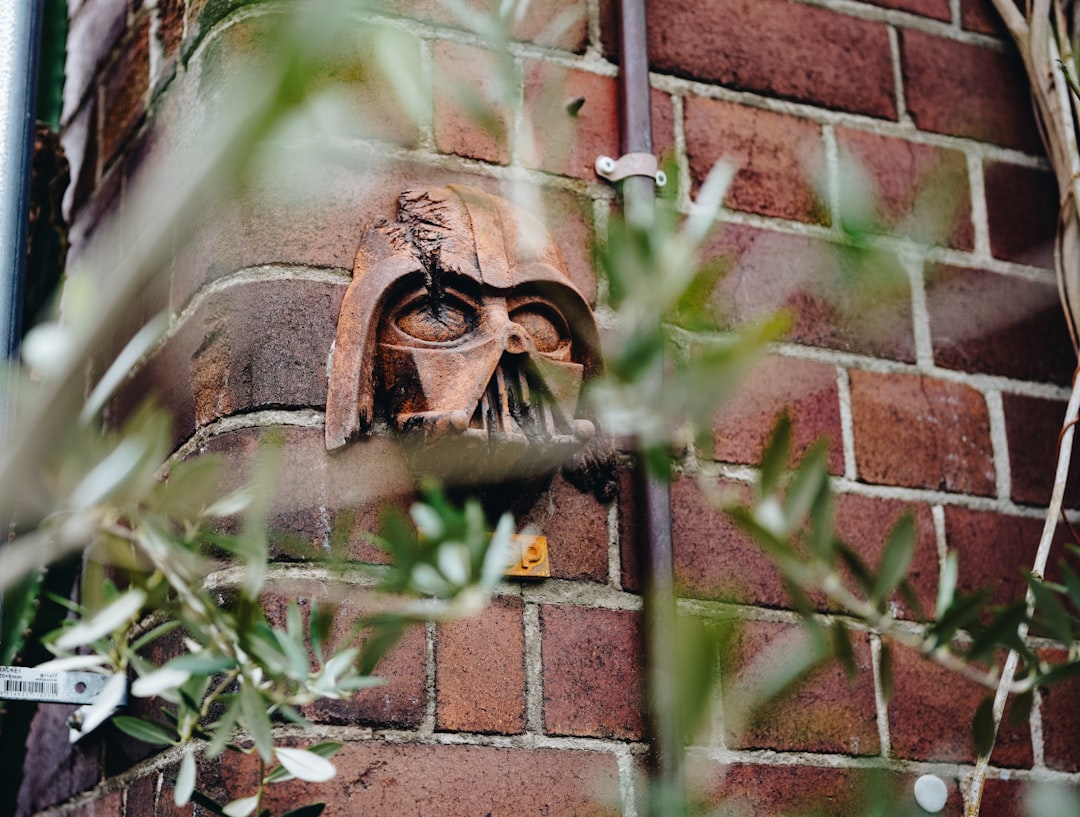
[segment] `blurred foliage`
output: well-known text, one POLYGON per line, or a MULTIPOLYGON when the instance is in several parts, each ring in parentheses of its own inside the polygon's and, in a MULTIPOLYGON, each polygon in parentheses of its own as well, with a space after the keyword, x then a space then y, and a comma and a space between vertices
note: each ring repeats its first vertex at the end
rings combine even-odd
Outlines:
POLYGON ((723 270, 720 266, 703 264, 702 251, 716 224, 734 170, 720 163, 710 173, 689 216, 680 215, 671 197, 658 202, 654 219, 639 219, 630 214, 612 216, 605 241, 597 246, 597 267, 607 283, 608 300, 615 314, 612 339, 605 349, 605 373, 588 385, 587 398, 605 431, 634 439, 647 466, 658 475, 667 477, 670 451, 690 438, 707 447, 712 416, 721 402, 731 395, 770 342, 779 340, 791 323, 785 314, 772 315, 734 331, 721 332, 711 304, 711 295, 723 270), (657 382, 657 371, 663 371, 663 386, 657 382))
POLYGON ((994 664, 1003 652, 1016 651, 1021 667, 1008 689, 1013 698, 1012 718, 1026 720, 1037 687, 1080 676, 1080 579, 1074 566, 1080 547, 1069 545, 1070 558, 1060 564, 1061 581, 1052 581, 1027 573, 1025 577, 1033 602, 1021 598, 1003 606, 990 605, 991 587, 965 593, 958 591, 959 554, 950 550, 942 569, 933 616, 923 610, 906 577, 917 545, 913 517, 905 514, 888 534, 878 564, 869 564, 834 531, 835 499, 829 480, 825 448, 820 444, 811 449, 791 472, 785 468, 790 456, 791 426, 785 416, 778 423, 763 456, 750 505, 731 504, 725 510, 760 545, 781 570, 794 605, 813 633, 831 628, 832 653, 850 674, 857 672, 843 617, 822 617, 809 596, 815 590, 857 622, 882 635, 881 685, 888 693, 893 687, 890 642, 909 648, 987 689, 988 696, 972 717, 972 740, 979 755, 990 755, 998 728, 992 712, 993 693, 1000 683, 1000 668, 994 664), (1048 660, 1046 651, 1037 649, 1028 636, 1052 640, 1066 652, 1063 659, 1048 660), (889 602, 899 596, 915 613, 915 620, 897 620, 889 602))
MULTIPOLYGON (((294 134, 301 113, 331 124, 324 103, 342 98, 334 77, 377 77, 397 93, 401 109, 420 120, 429 115, 422 73, 393 29, 377 35, 361 18, 369 6, 359 0, 336 0, 279 17, 270 48, 251 74, 236 78, 194 153, 181 158, 124 209, 133 220, 102 233, 103 252, 67 277, 63 321, 40 325, 26 340, 23 366, 8 371, 4 395, 16 404, 16 422, 0 457, 0 514, 15 521, 15 539, 3 550, 5 609, 0 645, 9 663, 17 634, 25 629, 25 600, 36 595, 34 571, 69 554, 86 552, 80 597, 71 617, 43 643, 57 656, 47 667, 97 671, 118 680, 83 717, 83 734, 108 717, 128 736, 174 750, 180 762, 173 798, 226 817, 261 816, 264 787, 286 779, 328 780, 337 743, 323 742, 301 749, 275 744, 275 722, 305 723, 302 708, 322 698, 343 698, 378 682, 370 674, 410 623, 451 619, 481 610, 504 571, 512 522, 504 516, 491 533, 479 504, 454 505, 432 485, 408 515, 388 511, 379 537, 394 563, 377 576, 369 612, 343 629, 334 603, 294 599, 285 605, 282 622, 271 621, 262 605, 267 592, 270 504, 278 449, 267 446, 250 486, 220 497, 222 461, 210 456, 172 462, 170 421, 162 411, 143 406, 119 429, 102 431, 101 412, 135 364, 158 343, 169 322, 156 317, 120 352, 87 398, 84 373, 169 261, 175 235, 187 235, 209 196, 247 185, 274 139, 294 134), (213 758, 226 750, 254 755, 260 765, 254 793, 222 805, 197 789, 198 755, 213 758), (130 692, 161 704, 151 716, 112 715, 127 674, 136 676, 130 692), (208 587, 211 574, 236 580, 208 587)), ((752 698, 726 700, 724 718, 747 724, 765 703, 787 693, 830 654, 857 673, 849 629, 862 625, 885 636, 880 664, 883 688, 892 689, 890 640, 993 689, 998 676, 986 666, 1001 648, 1018 650, 1025 666, 1015 685, 1021 714, 1037 686, 1080 673, 1080 578, 1066 565, 1060 583, 1029 578, 1034 608, 1018 602, 986 615, 987 592, 957 592, 957 556, 947 559, 933 617, 927 617, 906 578, 916 543, 914 522, 905 516, 888 535, 879 561, 870 565, 834 531, 835 505, 823 443, 790 470, 791 427, 783 418, 765 451, 749 506, 729 506, 730 515, 777 562, 810 634, 809 648, 761 680, 752 698), (1063 643, 1069 660, 1050 666, 1024 637, 1028 631, 1063 643), (811 599, 816 590, 847 615, 822 617, 811 599), (898 621, 891 611, 897 597, 916 612, 917 621, 898 621)), ((791 322, 786 315, 772 316, 735 331, 721 331, 710 301, 723 267, 702 265, 703 248, 718 218, 733 171, 721 164, 709 175, 689 213, 679 213, 672 199, 660 200, 654 219, 613 216, 595 258, 606 285, 611 331, 604 375, 588 386, 587 398, 605 432, 634 438, 646 466, 666 477, 672 449, 692 440, 706 448, 714 410, 791 322)), ((736 625, 686 618, 678 635, 682 735, 693 736, 713 705, 718 668, 731 653, 736 625)), ((507 66, 509 33, 527 3, 501 2, 490 16, 454 0, 443 2, 507 66)), ((517 105, 511 70, 499 70, 490 98, 461 90, 457 99, 492 135, 502 136, 503 114, 517 105)), ((868 253, 862 225, 845 222, 849 271, 868 253)), ((996 728, 985 705, 975 717, 975 742, 986 751, 996 728)), ((898 806, 885 795, 864 801, 870 815, 896 814, 898 806)), ((210 2, 203 11, 203 22, 236 4, 210 2)), ((287 812, 294 817, 313 817, 323 810, 317 803, 287 812)), ((711 813, 738 813, 738 804, 728 804, 711 813)), ((514 192, 534 198, 538 193, 521 184, 514 192)))

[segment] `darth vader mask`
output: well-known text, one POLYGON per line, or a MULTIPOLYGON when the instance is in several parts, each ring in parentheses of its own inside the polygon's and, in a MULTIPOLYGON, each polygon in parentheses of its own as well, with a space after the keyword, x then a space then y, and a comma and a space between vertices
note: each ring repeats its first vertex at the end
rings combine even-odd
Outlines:
POLYGON ((374 224, 365 233, 339 319, 327 401, 326 446, 331 450, 368 431, 377 416, 432 445, 454 440, 517 458, 531 452, 544 458, 572 452, 595 433, 591 422, 579 416, 579 398, 583 381, 599 372, 597 327, 589 305, 569 279, 557 248, 539 221, 503 199, 470 187, 452 186, 407 191, 400 196, 397 221, 374 224))

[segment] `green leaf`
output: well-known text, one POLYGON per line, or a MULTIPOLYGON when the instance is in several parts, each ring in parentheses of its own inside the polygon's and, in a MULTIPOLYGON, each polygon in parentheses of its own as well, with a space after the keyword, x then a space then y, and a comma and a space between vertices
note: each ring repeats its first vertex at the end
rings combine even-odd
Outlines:
POLYGON ((1063 559, 1060 566, 1070 600, 1075 610, 1080 611, 1080 579, 1077 575, 1063 559))
POLYGON ((992 588, 983 588, 967 596, 958 596, 943 614, 939 613, 940 618, 929 628, 928 635, 933 636, 937 646, 948 643, 958 630, 966 626, 978 618, 983 611, 993 592, 992 588))
POLYGON ((248 683, 242 683, 240 691, 241 726, 247 729, 261 758, 267 763, 271 762, 273 755, 273 748, 272 728, 265 701, 258 691, 248 683))
POLYGON ((1006 721, 1007 725, 1014 728, 1026 724, 1029 720, 1033 707, 1035 690, 1031 689, 1011 699, 1011 702, 1006 711, 1006 721))
MULTIPOLYGON (((323 758, 330 758, 344 745, 340 742, 334 741, 326 741, 307 747, 306 751, 323 758)), ((264 782, 268 784, 293 779, 292 773, 283 765, 279 765, 266 775, 264 782)))
POLYGON ((822 439, 815 443, 805 457, 795 473, 787 489, 784 499, 784 511, 788 526, 792 530, 802 527, 803 517, 817 504, 828 477, 828 440, 822 439))
POLYGON ((196 654, 186 654, 178 657, 169 662, 164 666, 196 674, 211 674, 228 671, 236 667, 236 660, 222 654, 207 653, 200 653, 196 654))
POLYGON ((786 411, 779 418, 774 428, 768 444, 763 452, 758 485, 761 497, 767 496, 775 492, 788 461, 791 441, 791 423, 786 411))
POLYGON ((835 541, 834 546, 841 561, 851 574, 860 590, 870 596, 875 583, 875 578, 860 556, 853 551, 849 546, 840 541, 835 541))
POLYGON ((174 619, 163 622, 145 633, 133 642, 130 647, 132 651, 138 651, 142 649, 152 642, 175 630, 182 625, 180 621, 174 619))
POLYGON ((1039 687, 1048 685, 1080 676, 1080 661, 1073 661, 1057 665, 1047 672, 1039 676, 1038 683, 1039 687))
POLYGON ((257 808, 260 798, 256 795, 246 797, 233 800, 223 806, 222 810, 226 817, 247 817, 257 808))
POLYGON ((958 578, 958 553, 955 549, 948 552, 941 570, 941 574, 937 594, 935 613, 939 617, 952 606, 958 578))
POLYGON ((1020 599, 996 614, 990 624, 976 633, 967 654, 969 660, 977 662, 990 658, 997 647, 1002 646, 1011 649, 1021 645, 1018 630, 1019 626, 1028 619, 1026 600, 1020 599))
POLYGON ((274 630, 274 636, 288 662, 288 675, 295 679, 305 678, 309 674, 310 664, 309 657, 304 643, 302 633, 283 632, 279 630, 274 630))
POLYGON ((191 793, 191 801, 195 803, 202 808, 205 809, 218 817, 228 817, 223 810, 221 805, 204 793, 196 789, 191 793))
POLYGON ((404 620, 398 617, 386 616, 376 622, 364 643, 359 661, 358 670, 361 675, 370 675, 382 657, 396 645, 404 633, 405 625, 404 620))
POLYGON ((976 752, 979 757, 987 757, 992 752, 996 736, 996 727, 993 712, 993 698, 988 696, 982 701, 977 709, 972 722, 972 736, 976 752))
POLYGON ((826 478, 821 484, 819 491, 812 503, 809 511, 810 517, 809 529, 806 536, 806 542, 811 552, 829 566, 833 565, 835 554, 834 521, 835 517, 835 498, 826 478))
POLYGON ((319 817, 325 809, 325 803, 320 802, 310 804, 296 808, 284 813, 281 817, 319 817))
POLYGON ((293 776, 304 781, 318 783, 330 781, 336 774, 336 770, 333 764, 326 758, 306 750, 302 749, 283 747, 276 747, 275 753, 280 763, 293 776))
POLYGON ((206 757, 215 758, 222 752, 228 743, 234 728, 241 715, 239 700, 234 699, 227 704, 225 711, 211 728, 211 737, 205 752, 206 757))
POLYGON ((158 745, 174 745, 179 738, 176 732, 159 724, 131 716, 118 715, 113 717, 112 722, 122 731, 132 737, 143 742, 158 745))
POLYGON ((167 479, 162 483, 150 505, 152 509, 176 519, 195 521, 219 491, 220 477, 223 461, 220 457, 212 455, 201 455, 188 460, 173 464, 170 469, 167 479))
POLYGON ((196 772, 196 766, 192 747, 188 745, 185 749, 176 781, 174 791, 174 802, 176 806, 181 807, 185 805, 190 801, 194 791, 196 772))
POLYGON ((1053 637, 1064 644, 1067 649, 1072 644, 1072 620, 1059 601, 1055 593, 1048 588, 1043 580, 1030 575, 1026 579, 1035 599, 1037 612, 1042 614, 1045 619, 1048 630, 1053 637))
POLYGON ((44 571, 34 571, 0 595, 0 665, 12 665, 24 642, 24 634, 31 628, 37 601, 45 576, 44 571))
POLYGON ((879 667, 882 697, 886 705, 890 702, 894 694, 895 688, 895 682, 894 667, 892 655, 892 651, 889 645, 883 641, 881 645, 879 657, 879 667))
POLYGON ((849 684, 854 684, 858 677, 859 672, 855 655, 849 632, 842 621, 837 620, 831 628, 834 653, 844 670, 849 684))
POLYGON ((82 621, 65 631, 56 642, 57 649, 67 650, 86 645, 119 629, 133 621, 139 613, 146 600, 146 594, 138 588, 133 588, 114 600, 91 618, 82 621))
POLYGON ((913 515, 905 513, 897 522, 891 531, 884 550, 873 587, 870 593, 870 600, 880 605, 905 577, 912 561, 917 540, 913 515))
POLYGON ((676 621, 676 646, 678 697, 681 732, 687 742, 692 741, 702 723, 718 676, 717 669, 722 634, 717 630, 707 627, 699 619, 680 616, 676 621))
POLYGON ((320 666, 325 662, 323 644, 327 639, 332 623, 332 616, 325 612, 314 597, 310 602, 309 623, 309 643, 317 662, 320 666))

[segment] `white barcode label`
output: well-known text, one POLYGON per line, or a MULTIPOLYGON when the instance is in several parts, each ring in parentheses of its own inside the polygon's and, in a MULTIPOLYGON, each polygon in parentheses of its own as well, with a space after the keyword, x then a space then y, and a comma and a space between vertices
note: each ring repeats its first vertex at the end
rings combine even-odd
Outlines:
POLYGON ((3 694, 7 697, 23 697, 32 698, 42 696, 53 698, 58 697, 60 689, 58 682, 54 680, 29 680, 9 678, 4 678, 2 685, 3 694))
POLYGON ((40 671, 29 668, 1 666, 0 671, 0 699, 32 701, 54 703, 92 703, 108 680, 108 676, 86 672, 40 671))

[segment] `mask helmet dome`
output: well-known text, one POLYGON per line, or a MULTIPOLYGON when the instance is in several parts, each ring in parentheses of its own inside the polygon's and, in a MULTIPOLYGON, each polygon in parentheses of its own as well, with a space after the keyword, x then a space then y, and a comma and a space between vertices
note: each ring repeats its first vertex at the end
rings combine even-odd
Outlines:
POLYGON ((503 294, 525 286, 544 295, 557 304, 569 326, 573 342, 572 360, 583 365, 586 380, 600 372, 598 331, 589 304, 569 278, 561 254, 541 221, 508 201, 478 189, 461 185, 405 190, 398 201, 398 221, 377 223, 366 228, 355 262, 353 279, 345 294, 338 323, 326 406, 325 443, 330 451, 369 431, 374 416, 376 381, 375 374, 379 324, 398 283, 408 276, 430 275, 435 258, 441 274, 449 273, 469 279, 485 290, 503 294))

